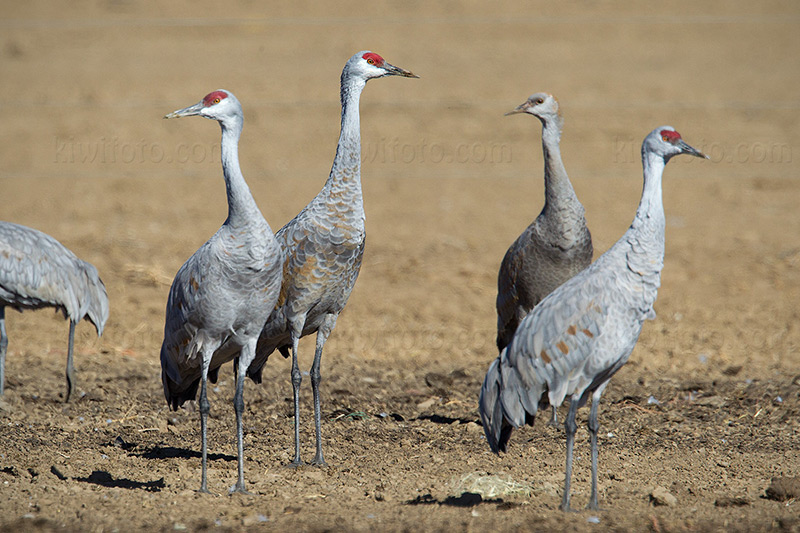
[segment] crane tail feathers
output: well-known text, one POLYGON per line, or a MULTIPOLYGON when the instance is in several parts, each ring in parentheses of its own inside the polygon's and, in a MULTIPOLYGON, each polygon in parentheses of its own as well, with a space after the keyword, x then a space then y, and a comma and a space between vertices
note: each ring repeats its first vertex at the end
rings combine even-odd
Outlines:
POLYGON ((179 385, 170 378, 165 371, 162 371, 162 382, 166 401, 172 411, 177 411, 186 401, 195 399, 200 380, 199 378, 190 383, 188 387, 183 387, 179 385))
MULTIPOLYGON (((491 363, 482 386, 479 402, 480 415, 486 438, 493 452, 506 451, 506 446, 514 429, 526 425, 533 425, 536 412, 540 406, 531 400, 532 396, 527 392, 515 370, 504 364, 506 349, 491 363)), ((535 393, 533 397, 538 397, 535 393)))
POLYGON ((95 326, 98 336, 102 336, 105 325, 109 315, 109 304, 106 287, 100 277, 96 267, 90 263, 77 259, 82 274, 80 282, 76 281, 76 286, 83 287, 79 294, 79 302, 80 310, 78 320, 86 316, 91 323, 95 326))
POLYGON ((490 366, 481 389, 479 401, 479 411, 483 428, 488 444, 493 452, 505 451, 505 444, 511 431, 504 426, 508 426, 504 416, 502 402, 500 397, 502 384, 498 366, 500 361, 498 357, 490 366))

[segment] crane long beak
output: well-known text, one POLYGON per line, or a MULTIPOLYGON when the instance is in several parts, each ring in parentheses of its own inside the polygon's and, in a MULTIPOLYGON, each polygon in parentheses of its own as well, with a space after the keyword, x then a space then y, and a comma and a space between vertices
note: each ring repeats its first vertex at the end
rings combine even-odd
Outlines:
POLYGON ((679 145, 683 152, 684 153, 698 157, 708 159, 710 157, 692 147, 682 140, 680 140, 679 145))
POLYGON ((504 116, 507 116, 526 112, 526 111, 529 106, 527 101, 524 103, 519 105, 512 110, 504 114, 504 116))
POLYGON ((411 78, 420 78, 411 72, 396 66, 392 65, 388 63, 384 63, 383 67, 387 71, 386 75, 394 75, 411 78))
POLYGON ((178 118, 182 117, 199 115, 204 106, 203 102, 198 102, 197 104, 181 109, 172 112, 164 116, 165 119, 178 118))

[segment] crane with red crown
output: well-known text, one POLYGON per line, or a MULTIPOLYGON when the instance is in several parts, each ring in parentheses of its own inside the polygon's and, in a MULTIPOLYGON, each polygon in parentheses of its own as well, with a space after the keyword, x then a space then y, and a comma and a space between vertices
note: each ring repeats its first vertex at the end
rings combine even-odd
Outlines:
POLYGON ((167 303, 164 336, 160 354, 163 387, 167 403, 175 410, 188 400, 194 399, 200 386, 199 410, 201 415, 202 473, 200 492, 209 492, 207 486, 207 420, 211 406, 207 398, 207 380, 215 382, 220 366, 231 360, 236 359, 236 387, 234 401, 236 420, 238 463, 238 480, 230 491, 246 493, 243 469, 243 437, 242 416, 244 408, 243 391, 245 372, 255 357, 256 343, 262 327, 277 301, 282 278, 283 253, 254 199, 240 169, 238 155, 238 143, 243 126, 243 112, 240 103, 231 92, 219 90, 210 93, 195 105, 169 113, 165 118, 200 116, 218 121, 222 130, 221 157, 227 196, 228 216, 218 231, 187 260, 178 271, 171 286, 167 303))
POLYGON ((327 181, 316 197, 276 234, 285 255, 283 267, 283 281, 277 306, 267 321, 258 342, 256 358, 247 373, 257 383, 261 382, 262 369, 268 358, 277 348, 284 357, 292 356, 291 378, 294 400, 294 420, 295 452, 291 466, 301 465, 299 433, 299 394, 302 377, 298 361, 298 341, 302 337, 316 332, 316 348, 310 374, 313 395, 316 436, 316 453, 312 463, 324 466, 321 438, 321 421, 319 387, 321 376, 320 364, 324 345, 352 291, 361 266, 365 241, 365 219, 361 183, 361 149, 359 104, 360 96, 368 80, 387 76, 416 77, 413 73, 390 64, 375 52, 361 51, 352 56, 346 63, 341 74, 341 131, 334 161, 327 181))
POLYGON ((703 158, 708 157, 688 145, 671 126, 663 126, 652 131, 643 141, 642 152, 644 183, 641 199, 633 222, 621 239, 591 265, 549 294, 522 320, 509 344, 489 367, 480 394, 479 409, 487 441, 495 453, 505 450, 513 429, 532 424, 538 409, 550 405, 559 406, 568 396, 569 410, 565 421, 566 439, 566 457, 565 480, 561 509, 569 511, 576 410, 592 399, 588 425, 591 442, 591 493, 588 509, 598 509, 597 480, 598 453, 597 446, 598 425, 597 416, 599 400, 611 377, 625 364, 636 344, 645 320, 655 318, 654 308, 664 256, 665 217, 662 200, 662 175, 666 164, 674 155, 687 154, 703 158))

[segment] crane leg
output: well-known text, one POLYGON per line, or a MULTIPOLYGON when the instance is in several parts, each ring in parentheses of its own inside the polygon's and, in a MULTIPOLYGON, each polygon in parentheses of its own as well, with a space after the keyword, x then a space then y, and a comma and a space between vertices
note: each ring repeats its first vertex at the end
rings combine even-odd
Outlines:
POLYGON ((571 401, 568 413, 564 425, 567 439, 566 456, 565 481, 562 502, 559 509, 566 512, 573 510, 570 507, 570 489, 572 469, 574 440, 577 427, 575 420, 576 413, 578 405, 578 398, 573 397, 571 401))
POLYGON ((72 392, 75 381, 73 359, 73 351, 76 322, 70 320, 67 361, 66 370, 66 374, 67 390, 65 399, 65 403, 68 403, 72 392))
POLYGON ((5 307, 0 305, 0 396, 4 395, 4 387, 5 363, 8 341, 5 325, 5 307))
POLYGON ((599 427, 597 416, 598 412, 598 405, 600 396, 597 392, 593 394, 588 424, 588 428, 590 432, 591 444, 591 475, 592 477, 590 502, 586 505, 588 510, 599 510, 597 488, 598 460, 598 455, 597 438, 599 427))
POLYGON ((321 358, 324 345, 334 326, 336 321, 336 315, 327 315, 324 322, 317 331, 315 355, 310 374, 313 394, 314 409, 316 436, 316 454, 312 462, 314 465, 326 466, 322 451, 321 430, 321 412, 319 386, 321 379, 321 358))
POLYGON ((235 394, 234 399, 234 409, 236 417, 237 443, 238 475, 237 483, 231 488, 230 492, 249 494, 245 487, 244 476, 243 428, 242 418, 244 409, 243 391, 246 374, 247 369, 255 357, 255 351, 257 339, 255 339, 243 346, 240 356, 236 358, 236 369, 237 367, 235 394))
POLYGON ((202 470, 201 477, 201 487, 198 492, 211 494, 207 487, 207 420, 210 410, 210 404, 207 398, 207 390, 208 368, 212 358, 204 353, 201 354, 203 358, 199 404, 198 405, 201 417, 201 465, 202 470))
MULTIPOLYGON (((302 375, 299 369, 298 358, 298 348, 300 333, 296 333, 294 328, 291 335, 292 345, 292 362, 291 379, 293 388, 294 406, 294 426, 295 448, 295 457, 289 466, 296 467, 303 465, 300 455, 299 417, 299 399, 300 387, 302 380, 302 375)), ((302 328, 299 329, 302 333, 302 328)))

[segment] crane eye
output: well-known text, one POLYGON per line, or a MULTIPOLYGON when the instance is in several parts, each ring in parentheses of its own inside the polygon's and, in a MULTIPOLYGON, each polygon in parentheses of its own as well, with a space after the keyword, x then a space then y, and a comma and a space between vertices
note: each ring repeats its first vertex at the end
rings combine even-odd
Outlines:
POLYGON ((374 65, 375 62, 374 59, 370 58, 368 59, 367 60, 367 61, 369 64, 374 65))
POLYGON ((662 135, 662 140, 666 142, 668 142, 668 137, 666 135, 662 135))
POLYGON ((539 98, 536 100, 536 104, 541 104, 545 101, 543 99, 539 98))
POLYGON ((217 104, 221 101, 220 98, 216 98, 213 100, 213 104, 217 104))

